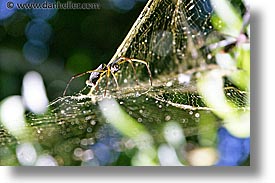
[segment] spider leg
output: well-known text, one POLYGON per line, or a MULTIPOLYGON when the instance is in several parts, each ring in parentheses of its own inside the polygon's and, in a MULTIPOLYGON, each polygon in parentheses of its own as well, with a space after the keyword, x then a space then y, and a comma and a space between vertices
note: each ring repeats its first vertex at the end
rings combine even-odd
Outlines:
POLYGON ((75 75, 71 77, 71 78, 67 84, 65 89, 63 93, 63 95, 64 97, 70 84, 74 79, 81 77, 87 74, 89 74, 95 72, 106 72, 103 70, 92 70, 88 71, 81 73, 75 75))
POLYGON ((99 85, 98 85, 102 79, 104 74, 108 71, 104 70, 103 70, 99 78, 94 86, 92 86, 88 94, 86 95, 92 95, 92 93, 96 88, 97 92, 99 89, 99 85))
POLYGON ((108 67, 106 73, 107 71, 106 78, 106 85, 104 93, 104 96, 106 96, 106 92, 108 88, 108 80, 110 75, 111 69, 110 71, 110 67, 108 67))
POLYGON ((119 87, 117 79, 114 73, 112 71, 111 73, 115 81, 117 88, 118 90, 119 88, 119 87))
POLYGON ((139 84, 138 81, 136 73, 136 70, 133 64, 132 59, 126 58, 127 57, 123 57, 121 58, 125 59, 126 62, 127 60, 128 64, 129 62, 134 72, 134 75, 136 80, 137 86, 139 84))
POLYGON ((130 63, 131 66, 133 70, 135 79, 136 81, 137 86, 139 84, 138 81, 136 73, 136 70, 131 59, 124 57, 119 57, 118 59, 114 61, 115 62, 113 63, 122 64, 126 62, 130 63))
POLYGON ((150 83, 152 87, 152 76, 149 66, 149 64, 145 61, 137 59, 129 59, 133 62, 136 62, 144 64, 146 66, 150 79, 150 83))

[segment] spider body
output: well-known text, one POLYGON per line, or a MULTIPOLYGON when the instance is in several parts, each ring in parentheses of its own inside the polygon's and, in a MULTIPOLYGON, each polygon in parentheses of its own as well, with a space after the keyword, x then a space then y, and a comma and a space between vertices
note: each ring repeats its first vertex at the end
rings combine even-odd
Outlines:
MULTIPOLYGON (((94 71, 96 72, 92 72, 90 75, 90 76, 88 80, 86 80, 86 85, 90 87, 91 87, 95 86, 100 77, 100 74, 102 73, 98 72, 94 71)), ((95 70, 103 70, 103 64, 102 64, 95 70)))
POLYGON ((145 61, 137 59, 132 59, 124 57, 119 57, 119 58, 115 60, 110 62, 106 65, 107 64, 101 64, 94 70, 90 70, 76 75, 71 78, 66 87, 63 93, 63 97, 65 95, 67 90, 69 86, 72 81, 73 80, 79 77, 83 76, 87 74, 90 74, 90 76, 86 83, 87 86, 91 87, 91 90, 89 94, 96 88, 103 77, 106 76, 106 84, 105 91, 104 95, 106 95, 106 91, 108 87, 108 80, 110 76, 111 75, 112 75, 116 84, 117 88, 119 88, 118 82, 115 75, 120 69, 120 65, 126 63, 124 62, 128 62, 131 66, 133 70, 137 85, 138 83, 135 67, 134 68, 133 62, 143 63, 146 67, 150 78, 150 83, 152 87, 152 78, 151 71, 150 71, 148 63, 145 61))

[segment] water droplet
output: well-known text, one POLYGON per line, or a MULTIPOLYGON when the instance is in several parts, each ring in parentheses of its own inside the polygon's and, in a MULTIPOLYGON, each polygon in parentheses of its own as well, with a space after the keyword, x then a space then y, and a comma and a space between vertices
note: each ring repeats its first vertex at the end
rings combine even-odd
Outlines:
POLYGON ((162 107, 162 105, 159 105, 160 110, 162 107))
POLYGON ((78 158, 82 156, 83 152, 84 151, 80 148, 76 148, 74 151, 74 156, 78 158))
POLYGON ((171 116, 167 115, 165 118, 166 122, 167 121, 171 120, 171 116))
POLYGON ((87 138, 86 140, 85 138, 81 140, 81 145, 85 146, 89 144, 88 143, 87 138))
POLYGON ((184 119, 183 118, 182 123, 186 123, 187 119, 184 119))
POLYGON ((208 58, 210 60, 212 57, 211 53, 210 55, 209 53, 207 56, 207 60, 208 58))
POLYGON ((91 125, 95 125, 96 123, 95 119, 94 121, 93 119, 90 123, 91 125))
POLYGON ((197 122, 200 122, 200 118, 196 118, 195 121, 195 122, 199 123, 197 122))
POLYGON ((171 81, 167 82, 166 85, 167 87, 171 87, 173 84, 173 82, 171 81))
POLYGON ((199 113, 195 113, 195 117, 198 118, 200 117, 200 114, 199 113))
POLYGON ((87 130, 88 133, 92 132, 92 128, 90 127, 88 127, 87 130))
POLYGON ((142 122, 143 119, 142 118, 138 118, 138 122, 142 122))
POLYGON ((86 116, 85 119, 87 121, 91 120, 93 118, 90 116, 86 116))

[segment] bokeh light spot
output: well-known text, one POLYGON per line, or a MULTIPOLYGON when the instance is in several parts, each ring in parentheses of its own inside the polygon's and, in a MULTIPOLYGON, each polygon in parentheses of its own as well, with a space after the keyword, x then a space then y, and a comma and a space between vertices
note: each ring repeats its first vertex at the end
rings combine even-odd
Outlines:
POLYGON ((119 10, 128 11, 132 9, 135 5, 135 0, 126 0, 128 1, 122 0, 112 0, 113 3, 115 7, 119 9, 119 10))
POLYGON ((175 151, 175 149, 168 145, 165 144, 161 145, 158 149, 158 156, 160 163, 161 166, 182 166, 182 165, 178 159, 177 155, 175 151))
POLYGON ((216 150, 214 148, 206 147, 204 148, 200 148, 193 150, 192 151, 188 153, 188 159, 189 163, 193 166, 211 166, 215 164, 218 158, 216 150))
POLYGON ((20 136, 25 126, 24 112, 25 112, 24 106, 22 100, 20 96, 10 96, 4 100, 0 106, 0 120, 5 127, 14 135, 16 136, 20 136))
POLYGON ((178 123, 174 122, 170 122, 166 124, 164 128, 164 136, 167 142, 172 145, 174 146, 178 146, 184 143, 185 143, 185 138, 184 133, 181 127, 178 123))
POLYGON ((57 166, 58 164, 54 158, 52 156, 48 155, 40 155, 37 160, 35 164, 37 166, 57 166))
POLYGON ((46 60, 48 56, 48 47, 43 43, 39 41, 35 41, 31 40, 26 42, 23 48, 23 53, 26 60, 33 64, 40 64, 46 60))
POLYGON ((40 41, 44 43, 48 42, 52 34, 52 29, 50 25, 45 21, 42 19, 35 19, 28 23, 28 25, 26 27, 25 32, 26 36, 28 39, 29 40, 33 40, 40 41))
POLYGON ((78 53, 75 53, 71 56, 68 59, 67 64, 66 62, 66 67, 72 71, 78 73, 88 70, 91 70, 92 68, 92 60, 86 53, 80 52, 76 52, 78 53))
POLYGON ((92 147, 92 148, 95 154, 95 156, 98 160, 101 166, 102 165, 107 165, 110 161, 111 163, 112 157, 112 153, 110 147, 109 147, 106 145, 102 143, 98 143, 96 144, 92 147))
POLYGON ((36 150, 35 150, 34 146, 30 143, 25 143, 18 145, 16 149, 16 152, 17 158, 21 165, 28 166, 33 165, 36 160, 37 156, 36 150))
POLYGON ((216 164, 219 166, 235 166, 239 165, 248 158, 250 151, 250 138, 238 138, 233 136, 224 128, 220 128, 218 132, 219 141, 218 146, 219 154, 220 158, 218 163, 216 164))
POLYGON ((22 87, 23 99, 24 101, 26 106, 33 112, 39 114, 43 113, 47 110, 48 100, 46 95, 46 91, 44 85, 43 80, 40 74, 36 72, 32 71, 26 74, 23 79, 23 89, 22 87))

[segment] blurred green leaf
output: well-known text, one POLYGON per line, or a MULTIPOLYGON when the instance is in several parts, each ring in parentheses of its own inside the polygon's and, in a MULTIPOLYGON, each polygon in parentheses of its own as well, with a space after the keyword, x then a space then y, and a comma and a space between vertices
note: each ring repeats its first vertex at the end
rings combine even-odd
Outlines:
POLYGON ((230 3, 229 1, 225 0, 211 0, 211 2, 214 7, 216 15, 213 16, 212 19, 213 24, 217 30, 226 35, 229 35, 234 37, 238 37, 242 28, 243 22, 242 24, 242 19, 240 15, 230 3))

